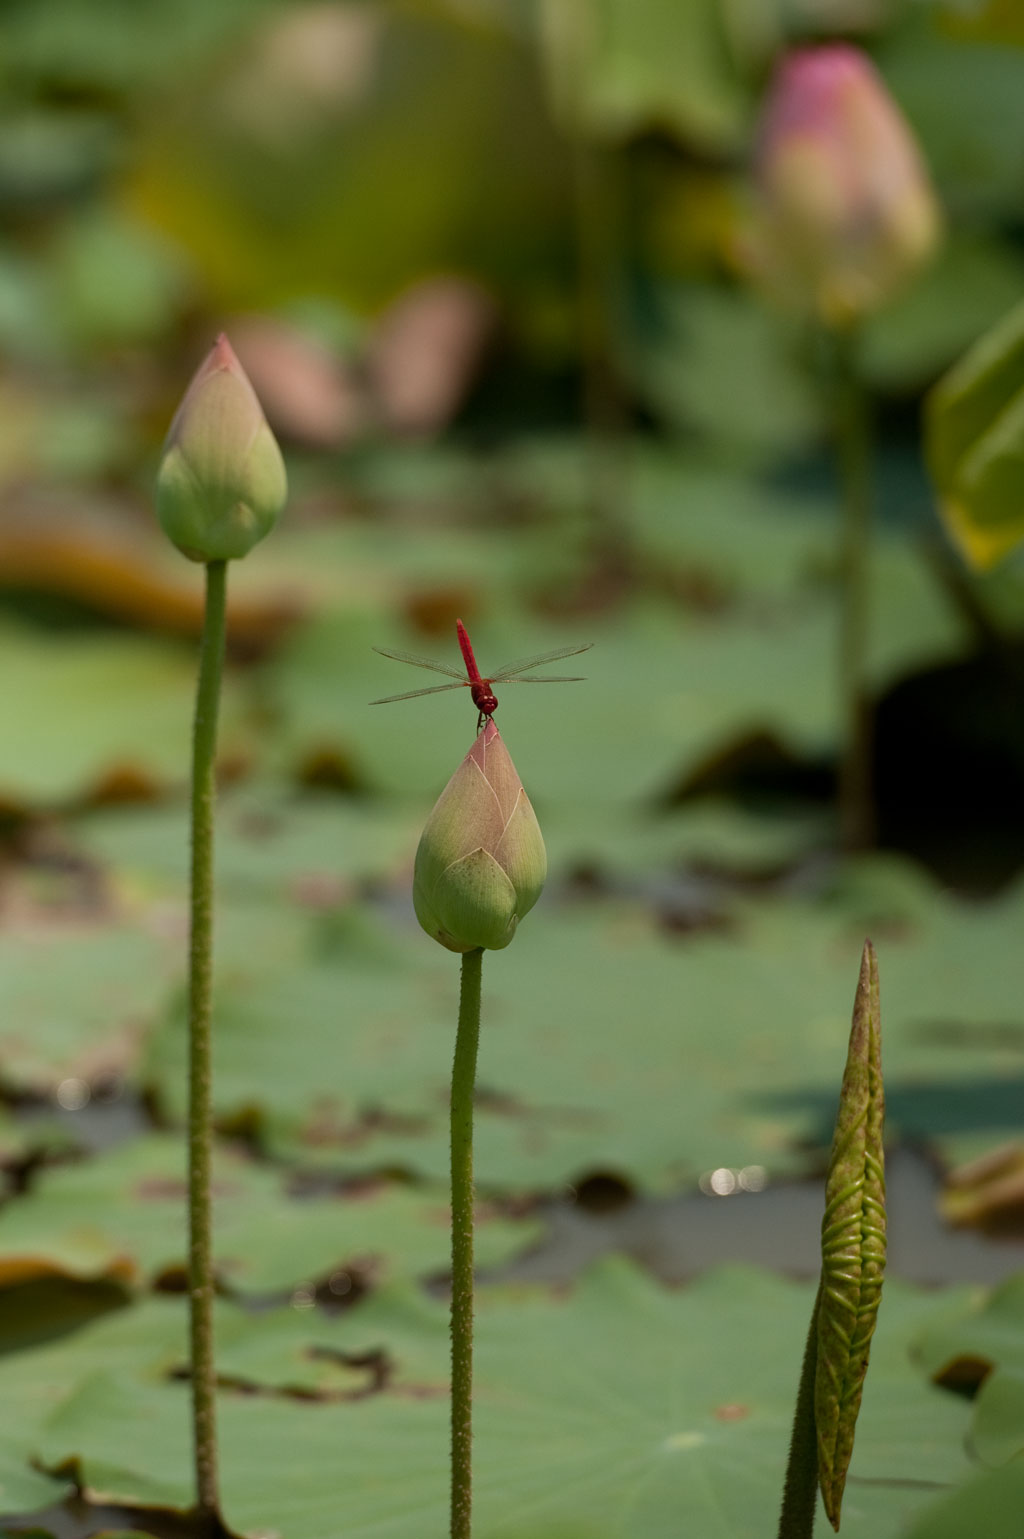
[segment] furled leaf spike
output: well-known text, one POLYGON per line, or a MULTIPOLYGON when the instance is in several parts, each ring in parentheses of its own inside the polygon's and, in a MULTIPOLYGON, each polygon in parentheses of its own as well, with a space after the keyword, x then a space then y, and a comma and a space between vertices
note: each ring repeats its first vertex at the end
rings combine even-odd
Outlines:
POLYGON ((822 1225, 822 1280, 818 1318, 818 1343, 815 1396, 819 1481, 826 1512, 834 1529, 839 1529, 840 1510, 882 1287, 886 1250, 886 1223, 883 1144, 884 1096, 881 1065, 878 968, 873 946, 867 940, 863 952, 848 1053, 826 1187, 826 1207, 822 1225))

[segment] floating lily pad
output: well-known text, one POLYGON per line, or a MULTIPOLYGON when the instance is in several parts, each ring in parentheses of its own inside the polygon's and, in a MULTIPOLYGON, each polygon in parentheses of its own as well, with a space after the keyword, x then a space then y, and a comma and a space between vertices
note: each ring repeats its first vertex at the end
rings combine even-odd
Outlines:
MULTIPOLYGON (((606 1263, 566 1297, 483 1295, 477 1321, 476 1530, 517 1539, 626 1539, 639 1531, 665 1539, 685 1528, 753 1539, 778 1501, 800 1353, 813 1290, 746 1270, 713 1274, 685 1291, 668 1293, 623 1263, 606 1263)), ((221 1394, 219 1410, 226 1516, 238 1531, 271 1527, 286 1539, 318 1539, 337 1522, 337 1490, 344 1489, 347 1533, 421 1539, 445 1532, 447 1400, 443 1309, 439 1305, 420 1368, 427 1380, 344 1404, 310 1404, 276 1396, 221 1394), (281 1479, 281 1450, 287 1450, 288 1480, 281 1479)), ((929 1306, 912 1290, 891 1288, 876 1340, 844 1512, 844 1530, 855 1536, 893 1536, 934 1490, 953 1482, 970 1468, 957 1449, 967 1407, 921 1380, 907 1361, 906 1335, 929 1306)), ((105 1372, 86 1378, 51 1415, 37 1438, 37 1451, 48 1468, 72 1460, 86 1488, 97 1497, 183 1507, 189 1500, 186 1389, 118 1368, 115 1357, 105 1372)), ((342 1322, 354 1342, 366 1341, 356 1308, 342 1322)))
POLYGON ((921 1335, 916 1345, 916 1355, 938 1382, 967 1393, 977 1390, 970 1440, 971 1451, 985 1464, 1000 1465, 1024 1454, 1024 1275, 1017 1275, 987 1294, 978 1294, 950 1309, 921 1335))
POLYGON ((7 927, 0 969, 0 1074, 7 1085, 37 1094, 50 1094, 64 1079, 130 1075, 138 1059, 144 1038, 163 1008, 170 971, 166 950, 159 937, 138 923, 72 920, 53 923, 24 923, 7 927))
MULTIPOLYGON (((394 875, 408 865, 428 806, 419 807, 315 792, 302 796, 274 785, 224 792, 219 799, 216 833, 216 865, 219 899, 266 899, 313 908, 335 905, 360 881, 394 875)), ((111 868, 112 880, 154 893, 186 894, 189 852, 188 809, 185 804, 96 810, 74 822, 76 845, 111 868)))
MULTIPOLYGON (((546 915, 544 898, 509 950, 487 956, 478 1083, 477 1173, 483 1187, 554 1187, 596 1168, 616 1170, 649 1185, 677 1184, 708 1168, 759 1163, 778 1171, 802 1168, 801 1144, 825 1147, 831 1134, 860 947, 870 931, 880 954, 885 1065, 892 1132, 936 1141, 980 1127, 993 1133, 1018 1121, 1024 1058, 1018 940, 1024 917, 1024 889, 990 905, 962 905, 885 861, 822 904, 776 898, 769 906, 733 900, 713 929, 679 940, 654 932, 646 909, 620 905, 546 915)), ((422 937, 410 913, 381 926, 365 915, 360 950, 322 955, 296 969, 269 968, 254 956, 221 988, 216 1009, 214 1096, 222 1118, 245 1114, 277 1153, 350 1171, 402 1166, 444 1180, 447 1166, 447 1103, 459 962, 422 937)), ((152 1040, 146 1073, 171 1115, 183 1116, 185 1041, 180 1015, 152 1040)))
POLYGON ((992 1291, 975 1290, 969 1298, 955 1296, 947 1318, 938 1318, 918 1340, 915 1347, 916 1356, 934 1379, 958 1387, 976 1387, 994 1368, 1004 1366, 1024 1371, 1024 1275, 1010 1279, 992 1291))
MULTIPOLYGON (((537 625, 478 629, 473 639, 482 668, 561 644, 594 641, 594 651, 579 661, 584 683, 536 687, 506 685, 497 718, 527 790, 535 801, 632 802, 654 794, 685 765, 696 762, 721 741, 758 727, 771 726, 803 749, 829 743, 833 727, 832 685, 833 617, 825 606, 811 599, 793 612, 725 619, 682 620, 665 606, 639 611, 631 625, 586 625, 572 633, 541 632, 537 625)), ((455 661, 454 637, 431 648, 401 634, 380 638, 347 618, 326 616, 301 629, 268 675, 283 722, 277 748, 283 765, 297 772, 314 746, 344 754, 372 787, 419 796, 438 794, 473 739, 475 713, 466 690, 370 708, 369 700, 436 682, 430 675, 372 656, 371 644, 400 645, 455 661)))
POLYGON ((1000 1469, 983 1473, 970 1480, 952 1495, 928 1507, 916 1518, 905 1539, 975 1539, 983 1534, 986 1539, 1019 1539, 1021 1513, 1024 1508, 1024 1460, 1018 1459, 1000 1469))
MULTIPOLYGON (((314 1286, 347 1267, 377 1278, 445 1270, 449 1251, 449 1216, 444 1196, 383 1184, 335 1196, 303 1195, 290 1189, 287 1177, 227 1149, 218 1149, 214 1165, 214 1260, 223 1285, 245 1294, 267 1294, 314 1286)), ((56 1274, 84 1280, 104 1276, 123 1282, 145 1283, 170 1270, 182 1270, 187 1262, 185 1146, 183 1139, 155 1135, 129 1142, 78 1163, 40 1172, 29 1193, 10 1202, 0 1215, 0 1284, 56 1274)), ((537 1237, 536 1225, 508 1222, 481 1208, 479 1259, 482 1266, 498 1263, 537 1237)))
MULTIPOLYGON (((115 796, 120 786, 135 796, 185 782, 188 774, 188 744, 195 686, 195 659, 188 649, 160 645, 144 638, 77 635, 72 645, 67 639, 6 628, 0 648, 0 691, 19 730, 5 734, 0 753, 0 800, 21 807, 52 806, 97 796, 115 796)), ((221 750, 224 757, 252 749, 231 691, 225 703, 221 750)))

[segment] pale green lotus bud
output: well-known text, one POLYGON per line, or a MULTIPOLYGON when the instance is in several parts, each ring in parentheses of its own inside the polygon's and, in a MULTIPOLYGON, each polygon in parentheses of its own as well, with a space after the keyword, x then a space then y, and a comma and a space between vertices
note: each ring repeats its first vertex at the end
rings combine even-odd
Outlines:
POLYGON ((188 558, 203 562, 242 558, 270 531, 282 511, 288 491, 282 455, 265 419, 260 403, 226 336, 222 333, 192 380, 172 422, 165 444, 157 481, 157 512, 164 531, 188 558))
POLYGON ((466 952, 477 948, 502 949, 512 941, 519 920, 535 905, 546 876, 546 852, 537 819, 495 724, 489 718, 433 809, 420 840, 415 863, 413 895, 416 914, 424 930, 451 951, 466 952))
POLYGON ((838 43, 794 50, 779 66, 768 95, 757 135, 756 173, 758 216, 750 254, 754 268, 768 290, 792 308, 814 313, 831 326, 845 326, 884 305, 935 251, 941 228, 940 211, 921 156, 910 129, 868 58, 853 46, 838 43))

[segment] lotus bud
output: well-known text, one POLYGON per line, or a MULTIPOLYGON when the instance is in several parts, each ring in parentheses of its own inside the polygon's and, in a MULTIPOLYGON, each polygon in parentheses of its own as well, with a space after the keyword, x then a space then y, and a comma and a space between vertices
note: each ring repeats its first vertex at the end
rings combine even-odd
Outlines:
POLYGON ((242 558, 270 531, 282 511, 288 490, 282 455, 266 421, 258 399, 226 336, 222 334, 193 378, 173 420, 164 447, 157 482, 157 509, 162 528, 188 558, 203 562, 242 558))
POLYGON ((546 876, 546 851, 535 815, 496 725, 489 718, 433 809, 422 834, 415 861, 413 895, 416 915, 425 931, 450 950, 501 949, 510 944, 520 919, 535 905, 546 876))
POLYGON ((792 308, 812 312, 830 326, 846 326, 883 305, 932 254, 940 236, 940 213, 921 155, 910 130, 868 58, 850 45, 835 44, 797 50, 782 61, 771 86, 760 124, 756 154, 757 216, 751 255, 756 272, 769 290, 792 308))

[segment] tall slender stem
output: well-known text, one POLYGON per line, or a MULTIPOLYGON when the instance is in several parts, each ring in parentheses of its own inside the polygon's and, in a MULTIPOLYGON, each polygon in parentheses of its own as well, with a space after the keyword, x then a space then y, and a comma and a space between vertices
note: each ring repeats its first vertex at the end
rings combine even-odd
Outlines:
POLYGON ((621 164, 614 150, 589 137, 578 125, 569 131, 577 249, 581 364, 583 380, 583 412, 586 443, 587 494, 593 549, 599 561, 611 562, 615 568, 625 568, 626 545, 627 445, 628 411, 618 372, 616 338, 621 322, 621 287, 622 257, 619 238, 624 216, 621 206, 621 164))
POLYGON ((451 1092, 451 1172, 452 1254, 451 1339, 452 1352, 451 1429, 451 1539, 469 1539, 471 1531, 472 1464, 473 1248, 474 1203, 473 1162, 473 1104, 479 1033, 482 964, 483 951, 479 948, 463 954, 458 1024, 451 1092))
POLYGON ((865 681, 868 627, 872 494, 872 439, 868 399, 859 368, 859 347, 855 328, 835 333, 837 371, 836 388, 836 432, 842 499, 842 528, 840 546, 841 610, 839 660, 839 682, 842 719, 842 737, 839 770, 839 812, 841 845, 847 851, 866 849, 875 839, 872 774, 872 726, 865 681))
POLYGON ((214 1292, 211 1245, 211 1003, 213 902, 213 838, 217 725, 225 643, 226 561, 207 563, 206 602, 194 723, 191 814, 192 826, 190 967, 189 980, 189 1281, 192 1407, 197 1513, 205 1532, 216 1532, 219 1522, 215 1413, 215 1375, 212 1319, 214 1292))
POLYGON ((812 1539, 817 1506, 818 1488, 818 1454, 814 1404, 820 1290, 812 1311, 797 1396, 777 1539, 812 1539))

